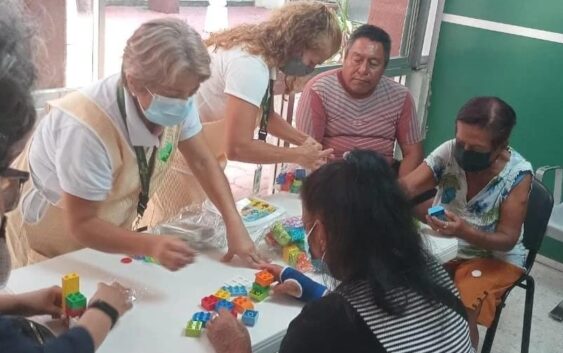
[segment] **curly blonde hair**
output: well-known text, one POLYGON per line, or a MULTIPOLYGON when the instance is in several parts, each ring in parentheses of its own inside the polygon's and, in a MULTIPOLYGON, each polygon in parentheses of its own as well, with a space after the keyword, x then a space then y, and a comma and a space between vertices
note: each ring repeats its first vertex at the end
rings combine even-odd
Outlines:
POLYGON ((268 20, 257 24, 245 24, 213 34, 204 42, 209 47, 228 49, 239 46, 251 54, 262 56, 269 67, 279 67, 296 55, 307 49, 312 50, 321 50, 330 49, 330 55, 336 53, 342 45, 342 33, 335 13, 324 4, 314 1, 298 1, 289 3, 274 11, 268 20), (331 48, 325 48, 328 42, 331 48))

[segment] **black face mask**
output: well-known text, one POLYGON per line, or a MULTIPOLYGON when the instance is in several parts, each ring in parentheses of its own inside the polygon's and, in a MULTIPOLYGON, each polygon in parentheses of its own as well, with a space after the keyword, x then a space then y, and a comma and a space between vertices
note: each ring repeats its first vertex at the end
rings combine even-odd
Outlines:
POLYGON ((490 167, 491 163, 491 156, 492 152, 485 152, 487 153, 473 151, 469 150, 465 150, 461 144, 457 143, 456 142, 454 150, 454 156, 457 162, 464 171, 469 172, 477 172, 482 171, 490 167))

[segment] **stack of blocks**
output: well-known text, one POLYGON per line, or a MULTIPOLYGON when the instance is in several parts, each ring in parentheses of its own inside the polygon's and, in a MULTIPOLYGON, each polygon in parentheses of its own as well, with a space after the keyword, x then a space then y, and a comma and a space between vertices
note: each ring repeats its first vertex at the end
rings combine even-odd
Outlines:
POLYGON ((83 314, 86 309, 87 303, 86 297, 79 291, 79 276, 75 273, 70 273, 63 276, 62 279, 62 304, 65 314, 66 318, 75 318, 79 317, 83 314))
POLYGON ((259 316, 259 312, 255 310, 252 300, 258 303, 262 301, 268 296, 270 287, 274 280, 274 276, 270 272, 263 270, 255 274, 255 280, 249 293, 244 285, 234 285, 224 286, 212 295, 207 296, 201 299, 201 306, 207 311, 194 313, 191 319, 187 324, 185 331, 185 335, 189 337, 199 337, 210 319, 213 311, 218 312, 223 309, 227 310, 237 317, 237 314, 242 314, 241 321, 247 326, 251 327, 255 325, 259 316))
POLYGON ((279 174, 276 178, 276 183, 279 187, 281 191, 285 191, 293 193, 299 193, 306 175, 306 169, 296 169, 295 172, 283 172, 279 174))
POLYGON ((299 217, 292 217, 274 223, 269 234, 267 235, 266 240, 270 245, 275 246, 279 245, 282 249, 282 257, 286 263, 302 272, 307 272, 312 271, 313 267, 306 253, 305 233, 302 221, 299 217))

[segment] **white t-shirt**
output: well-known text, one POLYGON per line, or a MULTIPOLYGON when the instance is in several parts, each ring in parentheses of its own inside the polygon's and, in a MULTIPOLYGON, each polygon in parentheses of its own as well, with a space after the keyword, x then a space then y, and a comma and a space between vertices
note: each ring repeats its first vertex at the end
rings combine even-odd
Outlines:
POLYGON ((210 122, 224 119, 227 95, 231 95, 241 99, 259 108, 264 95, 271 75, 267 65, 263 59, 259 56, 250 54, 239 48, 233 48, 226 50, 220 48, 216 50, 212 47, 208 49, 211 59, 211 75, 209 79, 202 84, 196 95, 196 99, 200 117, 202 122, 210 122))
MULTIPOLYGON (((29 160, 34 188, 22 199, 22 212, 27 223, 38 222, 49 203, 54 204, 58 203, 63 192, 91 201, 104 201, 112 188, 112 168, 109 156, 102 142, 88 127, 59 109, 53 108, 49 117, 41 120, 33 135, 29 153, 29 160)), ((127 127, 123 121, 117 103, 116 90, 120 75, 116 74, 93 84, 80 91, 94 101, 100 109, 106 113, 121 135, 126 137, 133 153, 132 146, 143 146, 149 149, 160 144, 160 139, 150 132, 139 116, 133 98, 125 89, 125 104, 127 127)), ((194 100, 192 98, 192 108, 183 123, 179 141, 188 139, 199 133, 202 127, 194 100)))

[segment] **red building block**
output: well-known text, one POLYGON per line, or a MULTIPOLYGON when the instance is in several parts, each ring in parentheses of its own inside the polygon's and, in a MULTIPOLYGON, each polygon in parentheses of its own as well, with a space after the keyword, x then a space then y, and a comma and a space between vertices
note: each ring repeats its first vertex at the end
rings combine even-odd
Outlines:
POLYGON ((201 299, 201 305, 204 309, 208 311, 212 311, 215 309, 215 305, 216 305, 218 301, 217 297, 210 295, 211 296, 207 296, 201 299))

